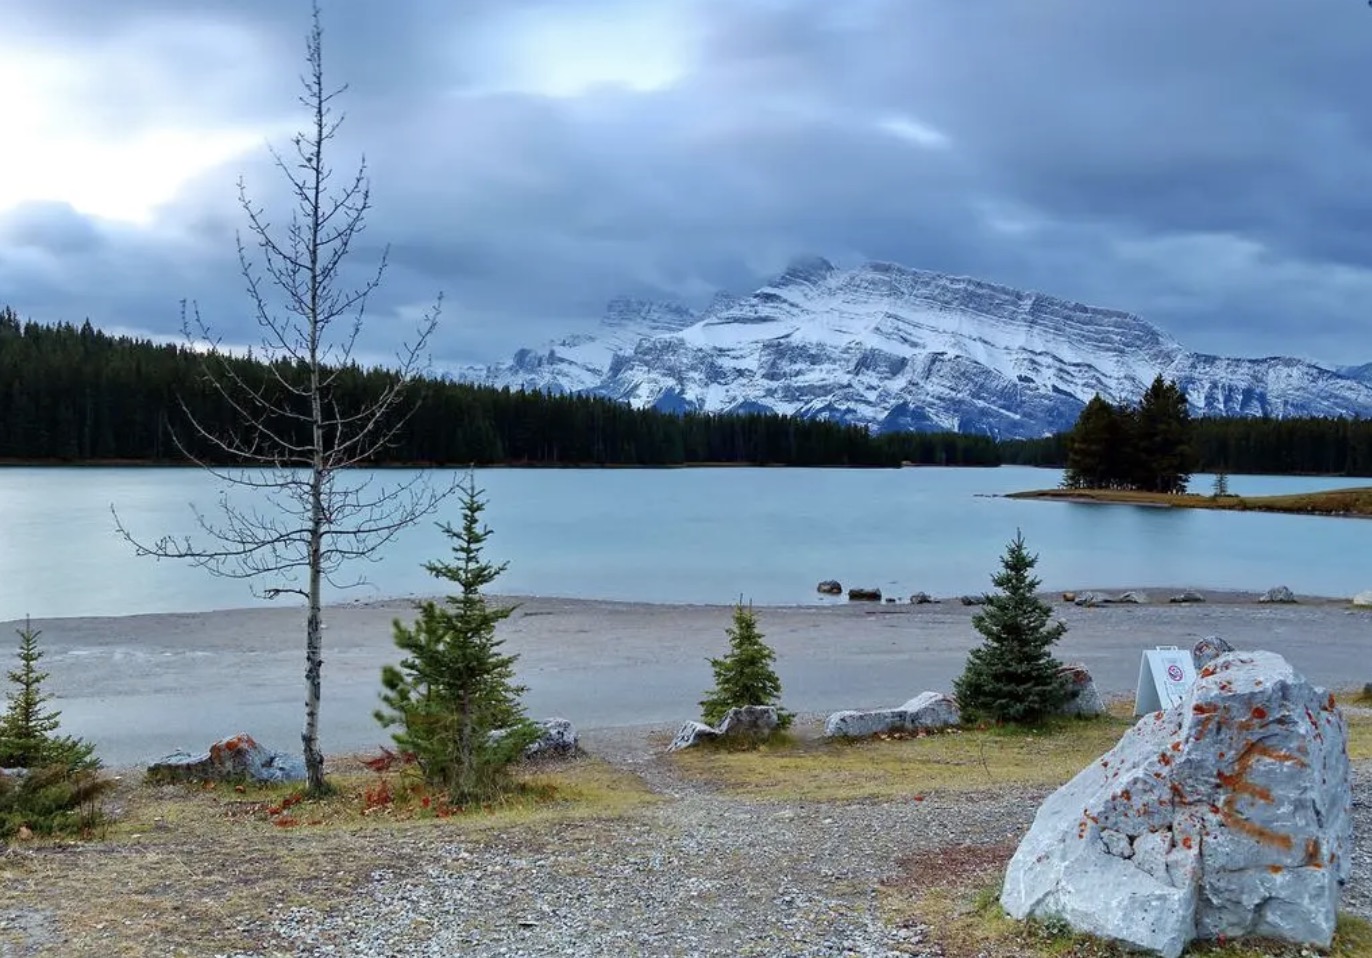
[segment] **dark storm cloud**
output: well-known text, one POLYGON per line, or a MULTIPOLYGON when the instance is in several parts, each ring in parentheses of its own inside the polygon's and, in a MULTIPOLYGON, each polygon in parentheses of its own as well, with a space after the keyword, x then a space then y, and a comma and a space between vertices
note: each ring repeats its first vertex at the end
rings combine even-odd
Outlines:
MULTIPOLYGON (((715 289, 749 290, 798 254, 819 253, 849 264, 873 257, 1030 287, 1139 312, 1194 348, 1242 354, 1293 353, 1336 363, 1372 354, 1365 252, 1372 247, 1372 108, 1365 102, 1372 59, 1372 12, 1352 0, 1311 5, 1279 0, 1160 0, 1147 4, 933 0, 627 2, 379 3, 325 2, 326 58, 335 79, 349 82, 348 119, 335 153, 341 175, 364 150, 373 175, 375 210, 358 258, 369 260, 389 241, 392 267, 367 344, 377 354, 440 289, 448 295, 439 360, 482 359, 590 324, 608 298, 621 292, 703 303, 715 289), (624 60, 629 87, 582 87, 563 74, 581 49, 588 60, 624 60), (596 28, 669 13, 677 18, 606 47, 593 45, 596 28), (654 82, 635 83, 632 75, 667 71, 654 82)), ((162 332, 182 295, 197 298, 232 341, 251 337, 233 261, 234 182, 241 172, 257 200, 278 211, 284 195, 261 149, 200 173, 146 225, 109 225, 51 205, 0 212, 0 277, 17 308, 38 318, 80 318, 162 332)), ((148 80, 107 106, 106 126, 211 117, 284 143, 279 122, 291 114, 307 3, 258 0, 197 3, 0 0, 0 16, 39 47, 150 58, 148 80)))

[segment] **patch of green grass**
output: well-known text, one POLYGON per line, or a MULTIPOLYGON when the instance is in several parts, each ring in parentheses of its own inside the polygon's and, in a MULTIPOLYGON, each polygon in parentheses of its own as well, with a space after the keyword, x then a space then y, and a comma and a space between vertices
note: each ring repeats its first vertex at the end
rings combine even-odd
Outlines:
POLYGON ((882 738, 849 742, 791 737, 740 750, 686 750, 670 757, 679 773, 747 796, 767 800, 837 801, 910 797, 928 791, 966 791, 1008 786, 1049 786, 1062 783, 1112 747, 1132 722, 1113 715, 1090 720, 1061 720, 1033 730, 1013 727, 944 731, 920 737, 882 738))

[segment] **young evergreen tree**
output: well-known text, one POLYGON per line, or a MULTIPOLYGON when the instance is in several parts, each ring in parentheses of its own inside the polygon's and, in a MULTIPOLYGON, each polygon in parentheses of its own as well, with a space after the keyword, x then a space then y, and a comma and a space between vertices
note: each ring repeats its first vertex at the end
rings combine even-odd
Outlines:
POLYGON ((7 696, 7 711, 0 718, 0 767, 34 769, 55 765, 70 769, 94 769, 100 763, 93 757, 94 746, 74 738, 57 735, 60 724, 60 711, 44 708, 54 696, 43 691, 42 684, 50 676, 38 669, 43 653, 38 644, 39 631, 32 628, 31 622, 26 618, 24 627, 16 631, 20 639, 18 651, 19 667, 8 672, 8 679, 14 688, 7 696))
POLYGON ((493 565, 482 558, 482 547, 492 532, 480 520, 486 504, 470 472, 458 487, 463 521, 458 529, 444 523, 441 528, 450 539, 454 560, 429 562, 424 567, 435 576, 457 584, 459 591, 441 603, 431 600, 420 603, 414 624, 393 623, 395 644, 406 655, 399 665, 382 668, 383 702, 387 709, 375 712, 383 726, 398 726, 392 737, 402 751, 413 754, 427 782, 444 790, 455 805, 492 798, 510 786, 510 768, 538 733, 526 718, 519 700, 525 688, 514 683, 516 656, 502 653, 503 640, 496 637, 496 625, 512 613, 512 607, 490 607, 481 591, 501 574, 508 564, 493 565))
POLYGON ((710 663, 714 672, 715 686, 700 703, 704 723, 715 726, 731 708, 751 706, 777 706, 779 727, 786 728, 794 716, 780 709, 781 683, 773 667, 775 652, 764 641, 751 606, 745 606, 740 602, 733 611, 733 623, 726 631, 730 641, 729 652, 722 658, 711 658, 710 663))
POLYGON ((1039 558, 1029 553, 1019 530, 1001 559, 1002 570, 991 577, 998 592, 988 594, 985 606, 973 617, 973 626, 985 638, 982 645, 970 651, 962 676, 955 682, 955 693, 964 719, 982 719, 998 722, 1033 723, 1053 714, 1065 702, 1068 690, 1058 671, 1060 664, 1049 651, 1067 630, 1064 624, 1053 620, 1052 608, 1035 595, 1041 581, 1031 573, 1039 558))

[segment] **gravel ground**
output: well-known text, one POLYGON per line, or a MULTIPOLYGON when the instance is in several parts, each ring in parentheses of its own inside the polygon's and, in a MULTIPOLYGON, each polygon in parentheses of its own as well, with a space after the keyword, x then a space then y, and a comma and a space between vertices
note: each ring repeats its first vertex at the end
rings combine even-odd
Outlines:
MULTIPOLYGON (((932 860, 951 846, 974 845, 1007 855, 1029 824, 1046 791, 1019 789, 968 795, 932 794, 922 801, 832 804, 752 802, 716 793, 677 778, 655 748, 660 730, 638 729, 588 735, 587 749, 616 764, 632 768, 671 800, 617 820, 514 829, 463 842, 435 842, 420 874, 375 873, 355 897, 324 910, 296 909, 279 914, 272 926, 246 929, 252 938, 279 942, 270 949, 236 953, 233 958, 285 955, 415 958, 422 956, 797 956, 932 956, 941 954, 921 926, 898 927, 883 921, 877 901, 878 887, 898 877, 906 861, 932 860)), ((1353 876, 1345 895, 1344 909, 1372 919, 1372 767, 1362 766, 1355 773, 1356 846, 1353 876)))

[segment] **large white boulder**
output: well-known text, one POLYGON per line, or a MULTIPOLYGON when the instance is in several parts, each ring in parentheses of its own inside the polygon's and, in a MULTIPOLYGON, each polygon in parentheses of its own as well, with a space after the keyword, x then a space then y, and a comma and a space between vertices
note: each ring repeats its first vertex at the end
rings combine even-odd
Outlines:
POLYGON ((955 698, 933 691, 926 691, 896 708, 863 711, 849 710, 832 713, 826 721, 825 736, 833 738, 862 738, 880 734, 901 733, 955 726, 961 722, 959 709, 955 698))
POLYGON ((1061 918, 1078 930, 1175 958, 1191 940, 1260 936, 1325 947, 1332 941, 1341 882, 1348 876, 1352 846, 1350 781, 1346 725, 1330 694, 1309 684, 1280 655, 1264 652, 1233 652, 1206 666, 1179 707, 1145 716, 1114 748, 1047 799, 1008 867, 1001 903, 1013 917, 1061 918))
POLYGON ((1352 605, 1360 607, 1372 607, 1372 590, 1368 590, 1356 594, 1351 600, 1352 605))

